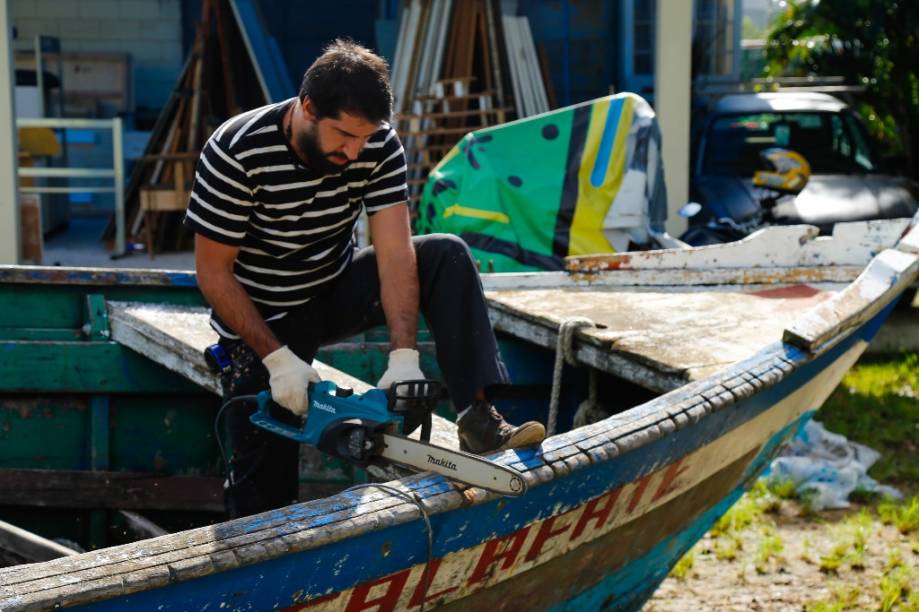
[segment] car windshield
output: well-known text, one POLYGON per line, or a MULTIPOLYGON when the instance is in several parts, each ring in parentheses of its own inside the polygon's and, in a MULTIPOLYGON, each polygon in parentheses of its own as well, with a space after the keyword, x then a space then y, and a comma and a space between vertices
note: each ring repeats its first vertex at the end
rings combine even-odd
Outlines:
POLYGON ((759 152, 764 148, 779 147, 793 150, 805 156, 815 174, 842 174, 872 172, 876 170, 863 129, 853 117, 844 114, 815 112, 763 113, 723 116, 713 121, 706 138, 702 170, 704 174, 751 177, 756 170, 766 169, 759 158, 759 152))

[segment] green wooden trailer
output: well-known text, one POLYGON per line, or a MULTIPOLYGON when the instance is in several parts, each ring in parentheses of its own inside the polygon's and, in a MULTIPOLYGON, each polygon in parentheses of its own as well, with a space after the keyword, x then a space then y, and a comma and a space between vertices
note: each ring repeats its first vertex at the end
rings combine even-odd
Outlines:
MULTIPOLYGON (((77 549, 94 549, 159 534, 158 529, 172 532, 220 520, 223 512, 224 466, 215 437, 215 419, 220 404, 216 378, 205 370, 201 353, 167 336, 150 339, 158 332, 141 320, 145 313, 158 313, 170 321, 167 329, 181 330, 182 317, 191 317, 185 329, 200 345, 213 342, 206 324, 207 310, 192 273, 176 272, 16 267, 0 268, 0 519, 0 566, 49 558, 68 552, 53 548, 54 540, 77 549), (146 356, 136 349, 162 352, 146 356)), ((374 380, 382 374, 388 349, 386 330, 377 330, 324 349, 318 357, 326 364, 325 377, 348 378, 340 370, 361 380, 374 380)), ((301 499, 321 498, 367 478, 366 474, 340 461, 305 449, 301 462, 301 499)), ((420 346, 426 371, 437 372, 430 344, 422 332, 420 346)))

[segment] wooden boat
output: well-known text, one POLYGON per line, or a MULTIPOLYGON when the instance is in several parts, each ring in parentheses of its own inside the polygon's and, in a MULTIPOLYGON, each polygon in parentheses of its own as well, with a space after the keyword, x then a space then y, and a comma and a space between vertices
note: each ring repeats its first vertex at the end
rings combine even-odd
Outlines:
MULTIPOLYGON (((740 496, 807 415, 819 407, 863 350, 899 297, 919 276, 919 217, 912 219, 839 225, 831 238, 807 226, 768 228, 738 243, 693 249, 618 254, 570 259, 567 272, 484 275, 483 280, 514 384, 499 404, 512 418, 553 416, 558 431, 537 448, 503 452, 492 459, 523 471, 530 490, 520 498, 504 498, 426 474, 405 475, 387 484, 412 496, 370 487, 324 495, 363 477, 304 452, 302 493, 316 499, 235 521, 213 523, 220 506, 220 462, 211 432, 217 404, 214 381, 204 367, 199 350, 212 339, 194 277, 187 273, 11 267, 0 269, 0 328, 4 334, 0 375, 0 518, 32 533, 0 528, 0 546, 36 561, 61 554, 50 539, 68 537, 88 548, 112 543, 110 523, 144 534, 172 533, 0 570, 0 609, 6 611, 78 606, 101 610, 307 609, 384 610, 447 607, 470 609, 638 609, 675 563, 740 496), (587 419, 603 418, 572 428, 575 415, 587 419)), ((372 334, 326 349, 324 375, 342 382, 350 375, 374 381, 386 337, 372 334)), ((452 424, 442 419, 435 425, 441 444, 453 441, 452 424)))

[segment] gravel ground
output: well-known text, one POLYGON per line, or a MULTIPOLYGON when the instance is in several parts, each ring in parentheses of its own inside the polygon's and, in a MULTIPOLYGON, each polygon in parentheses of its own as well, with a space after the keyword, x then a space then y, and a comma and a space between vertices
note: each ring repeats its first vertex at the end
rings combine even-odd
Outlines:
POLYGON ((679 564, 644 608, 645 612, 673 612, 717 610, 823 611, 838 610, 886 610, 919 611, 919 533, 902 534, 894 525, 885 525, 871 508, 821 512, 810 516, 795 502, 773 500, 771 510, 758 514, 747 526, 708 533, 679 564))

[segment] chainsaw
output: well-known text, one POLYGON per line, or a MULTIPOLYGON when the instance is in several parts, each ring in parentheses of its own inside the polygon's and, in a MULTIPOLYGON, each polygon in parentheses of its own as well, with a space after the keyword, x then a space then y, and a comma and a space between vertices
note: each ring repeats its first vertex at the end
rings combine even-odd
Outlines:
POLYGON ((413 380, 394 383, 388 391, 373 389, 361 394, 327 380, 309 384, 309 411, 301 427, 284 424, 270 415, 274 405, 269 391, 263 391, 256 396, 257 409, 250 417, 251 422, 262 429, 317 448, 328 454, 360 467, 381 461, 389 461, 422 471, 431 471, 455 481, 509 495, 518 496, 526 491, 526 483, 518 471, 473 454, 439 447, 430 443, 433 408, 440 396, 440 385, 434 380, 413 380), (421 428, 420 441, 407 437, 419 424, 421 428))

